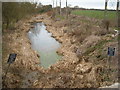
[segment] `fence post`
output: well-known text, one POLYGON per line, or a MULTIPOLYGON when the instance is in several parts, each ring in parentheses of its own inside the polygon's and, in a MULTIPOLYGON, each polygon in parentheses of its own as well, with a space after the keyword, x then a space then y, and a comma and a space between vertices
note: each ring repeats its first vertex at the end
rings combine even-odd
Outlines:
POLYGON ((105 8, 104 15, 104 19, 106 19, 107 15, 107 10, 108 0, 105 0, 105 8))

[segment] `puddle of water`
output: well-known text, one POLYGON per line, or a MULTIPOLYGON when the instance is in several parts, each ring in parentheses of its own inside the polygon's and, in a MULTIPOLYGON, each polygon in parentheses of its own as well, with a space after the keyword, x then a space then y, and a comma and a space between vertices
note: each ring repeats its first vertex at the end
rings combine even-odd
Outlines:
POLYGON ((57 49, 60 47, 60 43, 57 41, 52 37, 50 36, 53 35, 46 30, 46 25, 45 27, 44 23, 36 23, 34 26, 36 27, 32 29, 28 32, 28 36, 30 40, 32 48, 37 51, 40 56, 40 65, 44 67, 45 68, 47 68, 51 65, 55 63, 59 60, 60 60, 61 56, 56 53, 57 49))

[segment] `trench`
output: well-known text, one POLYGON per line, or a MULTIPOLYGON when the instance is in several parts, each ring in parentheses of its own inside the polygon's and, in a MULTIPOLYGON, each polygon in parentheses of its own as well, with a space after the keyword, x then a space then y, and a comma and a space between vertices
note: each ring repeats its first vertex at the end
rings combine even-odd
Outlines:
POLYGON ((46 27, 44 23, 42 22, 40 23, 36 23, 34 24, 34 28, 31 28, 29 32, 28 31, 28 36, 30 40, 31 46, 33 50, 37 51, 37 52, 40 57, 39 56, 40 60, 40 66, 45 67, 43 68, 48 68, 50 66, 54 64, 61 59, 61 56, 56 53, 56 52, 61 45, 57 40, 56 42, 56 39, 52 37, 52 33, 49 33, 46 29, 46 27))

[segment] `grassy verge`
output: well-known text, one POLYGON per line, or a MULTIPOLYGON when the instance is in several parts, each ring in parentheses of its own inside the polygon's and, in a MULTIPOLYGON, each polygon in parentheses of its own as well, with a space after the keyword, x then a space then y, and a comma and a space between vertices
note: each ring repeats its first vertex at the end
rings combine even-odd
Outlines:
MULTIPOLYGON (((75 10, 71 12, 72 14, 77 15, 87 16, 92 18, 103 19, 104 17, 104 11, 90 10, 75 10)), ((108 11, 107 14, 109 19, 115 19, 116 17, 116 12, 114 11, 108 11)))
POLYGON ((112 40, 105 40, 98 42, 96 45, 89 48, 87 50, 84 54, 84 55, 88 55, 89 54, 97 49, 102 50, 103 47, 105 43, 114 41, 112 40))

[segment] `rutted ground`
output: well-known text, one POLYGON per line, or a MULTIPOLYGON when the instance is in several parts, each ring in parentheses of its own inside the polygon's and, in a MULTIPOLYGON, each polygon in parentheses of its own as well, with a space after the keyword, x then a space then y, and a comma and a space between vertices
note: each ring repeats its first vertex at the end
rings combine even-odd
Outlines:
MULTIPOLYGON (((98 35, 100 30, 101 30, 99 26, 89 27, 90 25, 83 24, 87 21, 86 20, 90 21, 94 21, 94 25, 97 21, 86 18, 84 19, 80 17, 77 17, 82 21, 78 22, 80 21, 73 23, 76 25, 71 25, 71 27, 67 27, 71 24, 69 21, 62 20, 64 21, 55 21, 50 18, 47 14, 42 14, 44 15, 37 15, 33 17, 29 20, 25 20, 20 22, 16 25, 17 28, 15 32, 11 30, 4 33, 3 36, 3 76, 7 67, 6 62, 7 62, 8 54, 13 52, 18 54, 17 58, 15 62, 11 67, 7 76, 5 83, 6 87, 16 87, 47 88, 55 88, 59 87, 64 88, 77 88, 94 87, 98 87, 108 85, 110 85, 116 81, 117 80, 113 81, 116 77, 112 79, 113 80, 111 81, 104 81, 105 78, 101 77, 99 72, 105 71, 106 66, 103 64, 106 63, 105 51, 102 54, 104 57, 99 56, 97 53, 100 52, 99 54, 101 55, 101 52, 98 49, 102 47, 99 46, 107 46, 111 45, 116 47, 117 43, 116 41, 108 43, 107 44, 106 40, 114 40, 115 37, 111 37, 112 33, 102 36, 98 35), (58 51, 58 53, 63 55, 62 60, 58 61, 58 62, 47 69, 45 69, 38 65, 40 62, 38 56, 36 52, 32 50, 27 35, 28 30, 32 27, 34 27, 30 24, 34 22, 43 22, 47 25, 47 30, 52 33, 56 40, 57 40, 62 43, 61 47, 58 51), (80 35, 78 31, 74 32, 75 28, 77 30, 81 28, 85 31, 86 26, 87 27, 92 29, 90 30, 94 30, 86 36, 79 38, 74 35, 77 35, 76 32, 80 35), (99 44, 100 41, 104 41, 105 39, 105 44, 102 42, 99 44), (69 31, 70 28, 73 28, 73 30, 69 31), (98 45, 98 47, 94 47, 98 45), (83 43, 78 43, 81 42, 83 43)), ((80 32, 81 33, 85 34, 87 32, 80 32)), ((105 47, 101 50, 106 50, 106 48, 105 47)), ((72 16, 75 20, 76 16, 72 16)))

